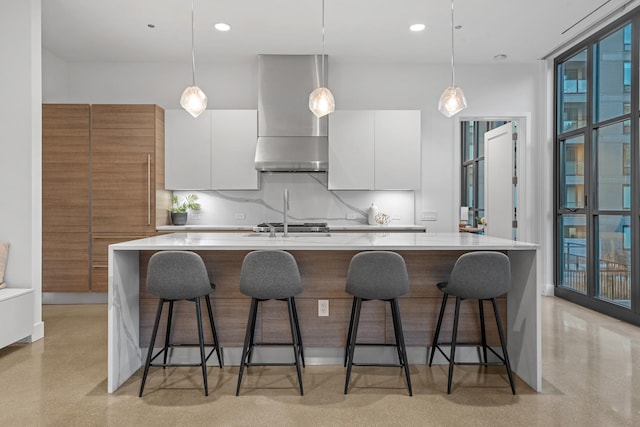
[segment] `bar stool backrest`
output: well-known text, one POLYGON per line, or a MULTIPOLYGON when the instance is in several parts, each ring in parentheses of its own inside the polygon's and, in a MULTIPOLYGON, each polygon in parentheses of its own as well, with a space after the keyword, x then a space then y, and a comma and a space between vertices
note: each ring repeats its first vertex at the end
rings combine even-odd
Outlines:
POLYGON ((198 254, 188 251, 163 251, 153 254, 149 261, 147 273, 146 290, 164 300, 189 300, 210 294, 212 290, 206 267, 202 259, 198 254))
POLYGON ((357 297, 368 300, 386 300, 398 297, 407 293, 409 289, 409 280, 405 262, 401 255, 394 252, 384 251, 369 251, 356 254, 351 260, 347 274, 346 287, 346 292, 357 297))
POLYGON ((488 299, 497 297, 508 292, 511 285, 510 259, 503 253, 491 251, 478 251, 464 254, 459 257, 454 266, 448 283, 443 291, 451 295, 465 299, 488 299))
POLYGON ((266 250, 264 251, 253 251, 246 255, 242 264, 240 282, 240 291, 244 294, 253 298, 265 300, 272 299, 286 299, 302 293, 302 283, 297 263, 294 257, 288 252, 276 250, 266 250))

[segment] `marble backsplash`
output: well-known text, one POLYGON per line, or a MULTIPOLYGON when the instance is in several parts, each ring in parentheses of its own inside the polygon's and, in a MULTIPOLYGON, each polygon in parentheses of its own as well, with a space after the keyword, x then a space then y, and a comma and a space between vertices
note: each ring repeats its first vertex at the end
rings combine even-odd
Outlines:
POLYGON ((415 225, 415 195, 413 191, 328 191, 327 186, 327 173, 261 173, 261 190, 251 191, 174 191, 180 197, 190 193, 198 194, 201 207, 200 211, 190 213, 187 225, 255 225, 262 222, 281 222, 283 218, 283 192, 286 187, 289 191, 289 222, 326 222, 336 225, 354 225, 367 223, 367 210, 373 202, 379 211, 391 216, 393 225, 415 225))

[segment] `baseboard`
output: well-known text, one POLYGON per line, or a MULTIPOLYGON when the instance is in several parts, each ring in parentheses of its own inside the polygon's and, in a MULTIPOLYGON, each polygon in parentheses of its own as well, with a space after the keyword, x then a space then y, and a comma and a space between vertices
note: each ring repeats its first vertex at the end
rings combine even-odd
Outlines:
POLYGON ((542 285, 542 295, 545 296, 554 296, 554 292, 555 286, 552 284, 546 284, 542 285))
POLYGON ((52 292, 42 292, 42 303, 54 305, 57 304, 63 305, 64 304, 108 304, 108 292, 100 293, 96 292, 88 293, 74 293, 52 292))

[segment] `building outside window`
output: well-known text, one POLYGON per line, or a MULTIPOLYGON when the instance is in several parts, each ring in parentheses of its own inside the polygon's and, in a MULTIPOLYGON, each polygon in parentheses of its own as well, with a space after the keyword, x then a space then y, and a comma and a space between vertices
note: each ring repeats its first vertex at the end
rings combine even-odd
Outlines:
POLYGON ((637 280, 639 259, 638 218, 638 174, 637 165, 639 117, 638 98, 638 56, 631 53, 639 49, 640 13, 635 12, 593 36, 556 59, 555 195, 556 215, 556 295, 619 318, 640 324, 640 287, 637 280))

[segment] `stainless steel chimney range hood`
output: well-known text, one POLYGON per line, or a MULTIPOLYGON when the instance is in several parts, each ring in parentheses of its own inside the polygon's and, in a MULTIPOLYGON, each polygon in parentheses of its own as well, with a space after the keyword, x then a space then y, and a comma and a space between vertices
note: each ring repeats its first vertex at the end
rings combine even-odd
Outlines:
MULTIPOLYGON (((255 168, 260 171, 289 172, 326 172, 328 167, 327 116, 317 119, 308 106, 309 94, 320 85, 322 68, 320 55, 258 55, 258 66, 259 89, 258 98, 258 137, 255 160, 255 168)), ((325 72, 328 64, 325 56, 325 72)))

